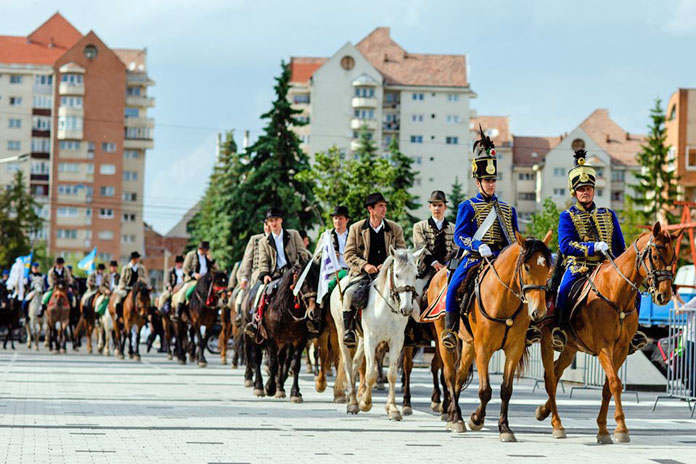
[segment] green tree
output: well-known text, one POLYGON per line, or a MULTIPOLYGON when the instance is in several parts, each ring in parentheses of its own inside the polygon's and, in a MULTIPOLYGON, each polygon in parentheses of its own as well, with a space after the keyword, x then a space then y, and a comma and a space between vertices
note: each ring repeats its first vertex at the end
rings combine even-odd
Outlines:
POLYGON ((455 181, 452 187, 451 193, 449 194, 448 203, 448 209, 449 211, 446 217, 448 221, 456 223, 456 218, 459 204, 466 199, 462 184, 459 182, 458 177, 455 177, 455 181))
POLYGON ((647 231, 645 227, 646 223, 643 214, 635 208, 635 204, 631 197, 626 196, 624 205, 624 209, 619 212, 619 219, 626 244, 630 244, 634 240, 641 234, 647 231))
POLYGON ((406 237, 411 237, 413 224, 419 219, 410 212, 419 208, 418 197, 409 192, 415 182, 416 172, 412 169, 413 160, 409 157, 400 152, 397 137, 393 137, 389 146, 389 159, 391 163, 389 188, 385 195, 390 204, 389 211, 391 217, 404 228, 404 233, 406 237))
POLYGON ((670 223, 676 222, 676 217, 670 211, 678 197, 677 187, 678 177, 675 170, 666 168, 670 165, 670 147, 666 145, 665 115, 661 105, 661 101, 658 97, 650 113, 651 122, 648 126, 649 132, 646 143, 642 148, 641 152, 636 155, 636 159, 642 168, 635 176, 638 183, 631 185, 634 193, 630 197, 644 224, 652 224, 658 219, 658 215, 663 213, 670 223))
POLYGON ((345 204, 348 193, 352 187, 348 182, 347 171, 347 163, 344 155, 336 146, 332 146, 325 152, 319 152, 315 154, 313 163, 310 168, 298 173, 297 178, 307 182, 314 182, 315 210, 322 211, 322 218, 327 226, 332 227, 332 223, 330 213, 336 206, 345 204))
POLYGON ((561 212, 552 199, 547 197, 543 202, 543 206, 541 211, 532 214, 530 223, 527 229, 529 235, 540 239, 544 238, 549 229, 552 231, 552 237, 549 246, 553 252, 558 252, 558 228, 560 213, 561 212))
POLYGON ((37 213, 39 206, 28 191, 22 171, 17 171, 12 182, 7 189, 0 193, 0 244, 0 266, 7 268, 12 265, 17 257, 29 254, 32 248, 31 234, 38 231, 42 227, 43 221, 37 213))

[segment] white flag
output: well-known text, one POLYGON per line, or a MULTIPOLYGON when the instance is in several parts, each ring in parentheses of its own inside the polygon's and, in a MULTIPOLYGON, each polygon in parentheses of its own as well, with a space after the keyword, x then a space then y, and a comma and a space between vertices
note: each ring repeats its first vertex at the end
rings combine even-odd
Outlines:
POLYGON ((342 269, 339 261, 336 255, 331 238, 331 234, 330 231, 326 231, 322 236, 321 247, 321 261, 317 300, 321 301, 327 292, 330 281, 334 278, 335 274, 342 269))

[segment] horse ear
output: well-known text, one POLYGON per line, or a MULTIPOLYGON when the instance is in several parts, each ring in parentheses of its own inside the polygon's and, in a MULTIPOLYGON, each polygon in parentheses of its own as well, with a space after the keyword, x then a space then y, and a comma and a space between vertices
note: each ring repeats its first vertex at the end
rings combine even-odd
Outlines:
POLYGON ((524 237, 518 232, 520 231, 516 231, 515 234, 516 239, 518 244, 521 246, 523 246, 525 241, 524 237))
POLYGON ((661 230, 661 223, 658 221, 656 221, 652 229, 652 234, 655 238, 656 237, 660 234, 661 230))
POLYGON ((395 251, 396 251, 394 247, 391 245, 390 244, 389 251, 390 256, 394 256, 395 255, 395 251))
POLYGON ((413 255, 414 259, 418 260, 424 253, 425 251, 425 247, 422 247, 422 248, 413 253, 413 255))
POLYGON ((551 239, 553 233, 551 229, 549 229, 546 234, 543 240, 542 240, 544 244, 548 246, 551 239))
POLYGON ((677 241, 683 232, 683 229, 681 228, 679 229, 678 229, 669 233, 671 239, 676 241, 676 239, 677 241))

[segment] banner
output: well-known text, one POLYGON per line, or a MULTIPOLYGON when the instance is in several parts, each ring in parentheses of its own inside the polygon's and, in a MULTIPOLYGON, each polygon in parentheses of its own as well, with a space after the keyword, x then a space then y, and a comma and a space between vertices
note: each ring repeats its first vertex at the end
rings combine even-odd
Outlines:
POLYGON ((322 235, 321 244, 321 264, 317 295, 317 301, 321 301, 328 291, 329 285, 331 281, 342 268, 335 252, 331 238, 331 231, 327 231, 322 235))
POLYGON ((95 271, 95 264, 97 252, 97 248, 95 246, 94 249, 88 254, 78 263, 78 267, 83 270, 85 270, 89 274, 95 271))

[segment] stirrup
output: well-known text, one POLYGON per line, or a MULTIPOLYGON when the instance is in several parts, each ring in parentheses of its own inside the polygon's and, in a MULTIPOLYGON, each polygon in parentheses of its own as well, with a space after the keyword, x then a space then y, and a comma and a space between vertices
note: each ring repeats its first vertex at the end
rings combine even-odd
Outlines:
POLYGON ((629 346, 629 350, 628 355, 632 354, 642 349, 648 344, 648 340, 646 334, 641 331, 636 331, 630 342, 629 346))
POLYGON ((557 351, 563 351, 567 342, 567 336, 564 330, 559 327, 554 327, 552 330, 552 347, 557 351))
POLYGON ((345 346, 350 349, 353 349, 357 347, 357 337, 355 331, 352 329, 346 329, 344 333, 343 340, 345 346))
POLYGON ((529 346, 535 343, 540 342, 542 338, 542 334, 541 330, 538 326, 534 325, 530 325, 527 331, 526 336, 526 345, 529 346))
POLYGON ((441 337, 441 343, 447 350, 451 352, 455 351, 457 344, 457 336, 456 332, 450 329, 445 329, 441 337))
POLYGON ((257 335, 258 328, 255 323, 255 321, 251 321, 253 322, 250 322, 246 325, 244 330, 245 334, 251 338, 253 338, 257 335))

